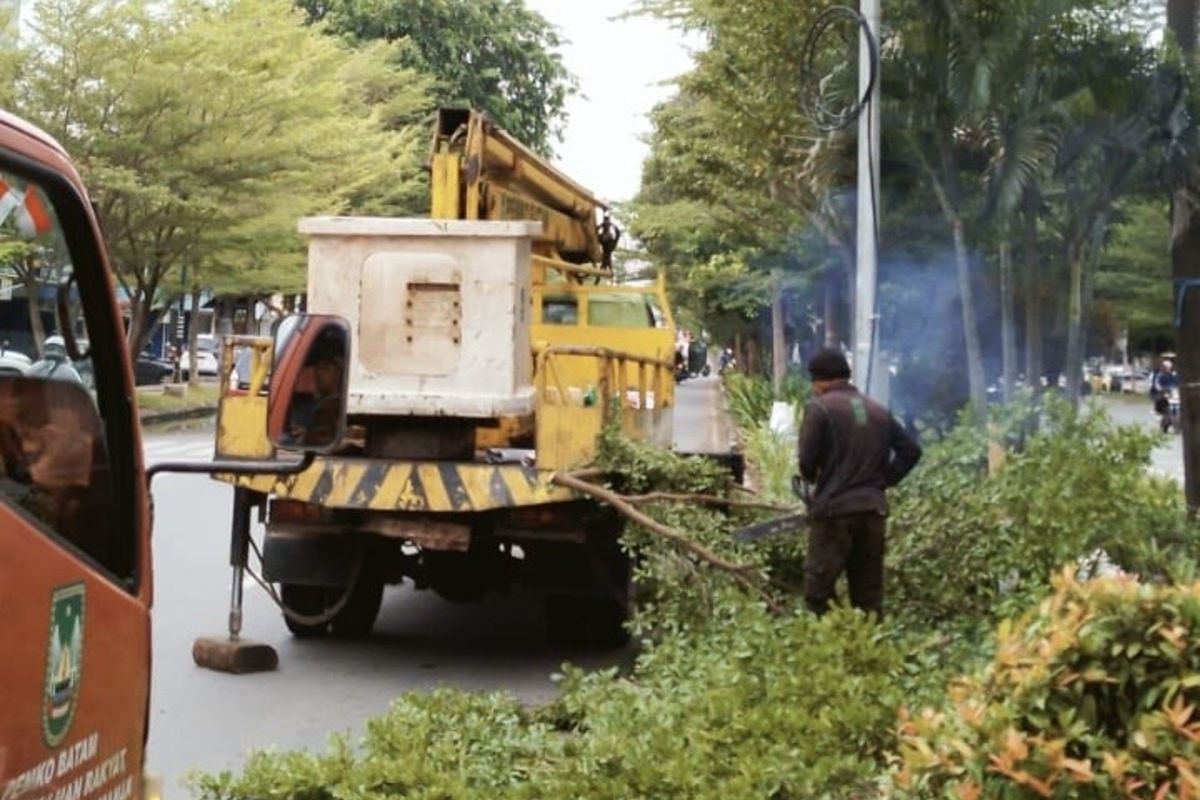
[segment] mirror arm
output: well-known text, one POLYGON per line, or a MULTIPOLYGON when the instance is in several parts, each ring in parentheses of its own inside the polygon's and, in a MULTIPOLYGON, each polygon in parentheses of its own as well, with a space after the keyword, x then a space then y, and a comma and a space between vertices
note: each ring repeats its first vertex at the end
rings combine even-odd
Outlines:
POLYGON ((201 462, 166 462, 156 463, 146 470, 146 480, 148 490, 154 477, 161 473, 252 475, 261 475, 265 474, 283 476, 298 474, 309 468, 315 460, 315 452, 305 452, 301 460, 292 462, 283 462, 274 460, 248 461, 217 460, 201 462))

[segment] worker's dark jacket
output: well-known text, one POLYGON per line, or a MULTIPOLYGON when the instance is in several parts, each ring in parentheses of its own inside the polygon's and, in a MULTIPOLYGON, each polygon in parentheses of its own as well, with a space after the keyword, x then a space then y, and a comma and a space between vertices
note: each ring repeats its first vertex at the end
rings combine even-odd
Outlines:
POLYGON ((852 384, 837 384, 820 397, 815 397, 807 404, 799 436, 799 464, 802 477, 815 487, 809 502, 809 516, 815 519, 871 512, 887 514, 885 489, 898 483, 918 463, 922 449, 885 407, 860 393, 852 384))

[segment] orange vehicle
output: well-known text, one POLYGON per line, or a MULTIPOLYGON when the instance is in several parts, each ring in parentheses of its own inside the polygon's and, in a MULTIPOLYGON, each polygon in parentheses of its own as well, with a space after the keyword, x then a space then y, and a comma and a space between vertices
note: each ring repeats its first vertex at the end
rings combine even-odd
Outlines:
POLYGON ((116 800, 143 796, 142 767, 149 697, 151 576, 150 518, 131 368, 102 238, 84 188, 66 153, 48 136, 12 116, 0 113, 0 267, 9 272, 0 304, 0 324, 8 350, 26 351, 32 365, 0 372, 0 607, 5 609, 0 668, 0 795, 5 800, 52 798, 116 800), (47 321, 40 307, 56 295, 68 316, 60 330, 69 351, 56 359, 38 347, 32 332, 47 321), (80 353, 83 338, 99 346, 80 353), (16 278, 24 291, 11 289, 16 278))
MULTIPOLYGON (((152 578, 150 501, 130 360, 103 240, 84 187, 67 154, 48 135, 0 111, 0 607, 5 610, 0 642, 0 800, 125 800, 146 796, 142 769, 149 711, 152 578)), ((343 321, 302 315, 292 318, 285 338, 277 338, 274 356, 278 375, 298 375, 316 360, 311 351, 323 340, 347 351, 350 332, 343 321)), ((340 438, 341 430, 306 431, 301 388, 294 379, 286 394, 275 388, 266 398, 275 421, 267 426, 272 442, 291 435, 309 452, 340 438)), ((155 471, 224 472, 275 470, 284 475, 312 461, 311 452, 298 461, 159 465, 155 471)), ((344 416, 345 385, 333 392, 337 418, 344 416)), ((237 656, 241 643, 231 636, 224 654, 237 656)))

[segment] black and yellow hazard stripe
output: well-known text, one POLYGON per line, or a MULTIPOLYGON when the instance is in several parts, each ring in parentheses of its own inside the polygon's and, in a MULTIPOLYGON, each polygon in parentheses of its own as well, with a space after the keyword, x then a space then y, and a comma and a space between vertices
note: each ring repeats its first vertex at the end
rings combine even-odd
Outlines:
POLYGON ((316 459, 310 469, 292 476, 254 475, 222 478, 240 486, 278 498, 317 504, 324 507, 384 511, 469 512, 534 505, 576 499, 575 493, 550 483, 552 473, 520 464, 493 465, 468 463, 387 461, 377 459, 324 457, 316 459))

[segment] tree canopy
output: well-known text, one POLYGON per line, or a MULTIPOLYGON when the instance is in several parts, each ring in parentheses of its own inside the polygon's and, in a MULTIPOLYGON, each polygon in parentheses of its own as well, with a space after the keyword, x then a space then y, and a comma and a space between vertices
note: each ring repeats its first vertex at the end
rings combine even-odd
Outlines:
MULTIPOLYGON (((1118 327, 1155 328, 1152 318, 1166 322, 1169 284, 1148 290, 1162 275, 1163 241, 1155 255, 1152 240, 1129 230, 1128 222, 1159 210, 1171 120, 1186 119, 1187 102, 1179 109, 1178 72, 1171 49, 1148 45, 1146 33, 1157 18, 1142 0, 972 0, 950 4, 934 0, 901 0, 886 7, 882 37, 882 183, 879 190, 882 345, 898 360, 936 344, 946 380, 969 381, 972 399, 982 405, 985 386, 1003 376, 1008 387, 1024 372, 1032 383, 1046 371, 1079 378, 1069 364, 1111 347, 1118 327), (1147 288, 1120 298, 1116 279, 1147 288), (936 326, 913 325, 936 306, 936 326)), ((738 324, 742 340, 763 341, 773 275, 782 276, 788 343, 820 344, 812 316, 822 317, 830 341, 844 340, 850 312, 855 230, 855 129, 819 129, 802 100, 807 86, 854 85, 856 30, 829 30, 808 53, 806 37, 820 9, 763 2, 728 4, 707 0, 643 0, 638 9, 702 34, 706 42, 673 98, 656 109, 641 191, 630 206, 634 230, 652 259, 676 273, 677 299, 714 329, 738 324)))
POLYGON ((356 42, 383 40, 398 43, 398 63, 436 78, 435 96, 439 104, 479 108, 524 143, 542 154, 548 154, 560 137, 565 122, 564 105, 576 82, 565 68, 558 50, 563 43, 557 31, 539 14, 525 6, 523 0, 295 0, 311 20, 324 22, 331 30, 356 42))
POLYGON ((150 310, 193 284, 236 287, 240 291, 300 289, 305 285, 303 251, 295 227, 297 218, 311 213, 348 211, 355 207, 399 206, 423 183, 422 153, 416 138, 385 130, 385 120, 423 106, 427 82, 415 71, 396 72, 393 48, 382 43, 354 50, 302 22, 301 15, 285 0, 228 0, 205 4, 140 0, 44 0, 36 7, 31 39, 21 55, 20 77, 15 88, 15 108, 59 139, 78 162, 106 232, 117 277, 131 304, 130 346, 136 351, 144 340, 150 310))

